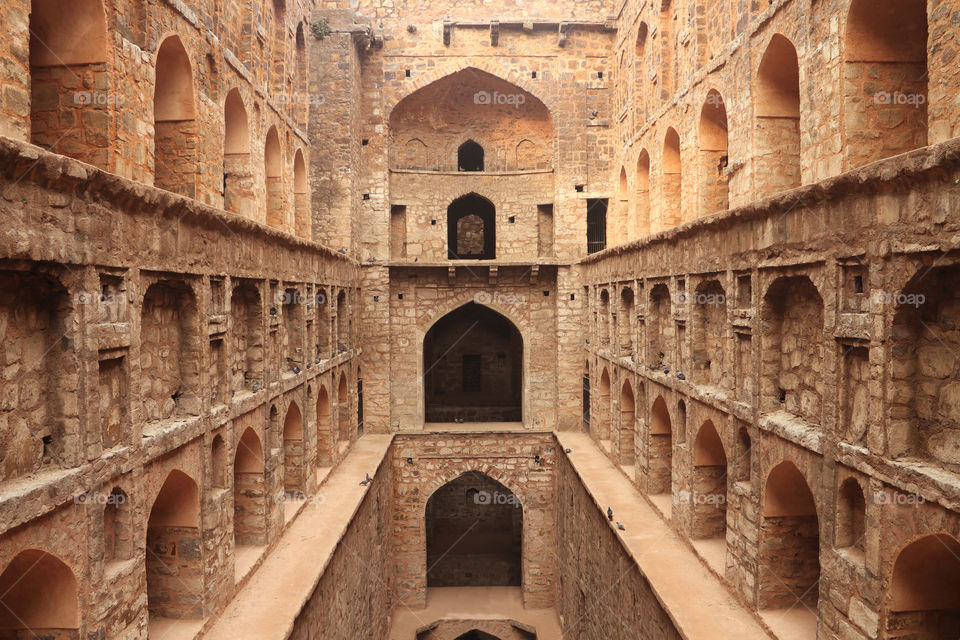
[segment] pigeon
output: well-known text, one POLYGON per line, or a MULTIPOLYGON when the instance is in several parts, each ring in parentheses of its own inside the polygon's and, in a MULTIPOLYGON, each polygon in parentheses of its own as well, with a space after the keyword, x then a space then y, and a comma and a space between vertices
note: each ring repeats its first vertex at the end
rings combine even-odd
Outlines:
POLYGON ((669 374, 670 372, 670 371, 669 367, 665 366, 664 365, 663 370, 664 374, 669 374))
POLYGON ((295 374, 299 374, 301 371, 300 367, 298 366, 294 366, 292 369, 295 374))
POLYGON ((622 523, 618 522, 617 521, 616 525, 619 530, 624 531, 625 531, 625 527, 622 523))
POLYGON ((608 507, 607 514, 608 519, 611 521, 613 521, 614 515, 612 509, 608 507))
POLYGON ((255 392, 259 391, 260 386, 259 383, 254 383, 253 387, 252 388, 253 392, 255 392))
POLYGON ((541 458, 539 455, 535 455, 534 461, 536 462, 534 463, 540 464, 541 462, 541 458))
POLYGON ((565 453, 569 454, 572 453, 572 449, 568 448, 566 448, 565 451, 565 453))
POLYGON ((372 480, 372 479, 369 475, 367 472, 365 480, 362 481, 358 484, 361 486, 367 486, 372 480))
POLYGON ((686 380, 686 378, 684 374, 680 371, 677 371, 676 374, 677 378, 681 380, 686 380))

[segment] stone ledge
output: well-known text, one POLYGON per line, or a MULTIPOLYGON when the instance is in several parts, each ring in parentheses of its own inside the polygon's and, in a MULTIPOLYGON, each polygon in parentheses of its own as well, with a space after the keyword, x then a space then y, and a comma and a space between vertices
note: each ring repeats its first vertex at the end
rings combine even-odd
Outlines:
POLYGON ((391 435, 365 435, 356 444, 351 452, 327 479, 323 493, 326 498, 323 502, 307 504, 277 542, 273 552, 240 590, 217 619, 209 622, 199 637, 214 640, 233 640, 237 638, 256 638, 260 640, 285 640, 293 630, 295 621, 313 594, 338 546, 368 492, 368 487, 359 486, 358 479, 369 473, 376 483, 377 472, 387 461, 387 455, 393 439, 391 435))
POLYGON ((601 514, 605 514, 608 507, 614 510, 615 520, 623 523, 626 531, 617 530, 613 522, 609 523, 625 551, 648 582, 652 591, 682 638, 686 640, 715 640, 719 629, 723 629, 724 636, 741 640, 769 640, 770 636, 754 613, 743 607, 731 594, 723 583, 703 565, 698 557, 656 512, 630 482, 598 449, 588 435, 558 431, 556 435, 562 449, 571 448, 571 453, 565 454, 572 468, 601 514))
POLYGON ((799 199, 814 203, 830 201, 860 193, 878 193, 888 189, 893 182, 931 180, 936 172, 960 167, 960 138, 947 141, 875 162, 824 180, 756 200, 746 205, 684 223, 676 227, 655 233, 640 239, 605 249, 581 259, 580 264, 597 264, 607 258, 657 246, 673 244, 682 239, 695 237, 707 230, 727 230, 744 223, 767 220, 793 208, 799 199))

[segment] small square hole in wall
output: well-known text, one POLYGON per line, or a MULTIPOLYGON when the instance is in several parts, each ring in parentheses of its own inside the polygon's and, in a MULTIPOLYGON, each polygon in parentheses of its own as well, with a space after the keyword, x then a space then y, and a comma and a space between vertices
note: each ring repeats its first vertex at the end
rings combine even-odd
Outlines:
POLYGON ((405 71, 405 77, 410 78, 411 76, 411 70, 407 69, 405 71))
POLYGON ((404 298, 404 294, 400 293, 399 295, 398 293, 398 300, 403 300, 404 298))
POLYGON ((363 200, 368 201, 366 200, 370 200, 370 194, 363 194, 363 200))
POLYGON ((431 220, 431 225, 434 226, 436 225, 437 221, 434 219, 435 220, 431 220))
POLYGON ((544 297, 548 297, 550 296, 550 292, 548 291, 543 291, 543 295, 544 297))
POLYGON ((576 185, 575 187, 575 191, 579 193, 580 193, 584 192, 585 186, 583 185, 576 185))
POLYGON ((369 144, 369 140, 367 139, 363 139, 362 142, 362 146, 368 146, 369 144))
POLYGON ((509 216, 508 218, 508 222, 511 223, 511 224, 516 222, 516 217, 514 216, 509 216))
POLYGON ((859 275, 855 275, 853 279, 853 289, 854 293, 858 294, 862 294, 864 291, 863 280, 863 276, 859 275))
POLYGON ((535 79, 538 77, 538 73, 537 71, 533 71, 531 74, 531 76, 534 80, 535 79))
POLYGON ((597 74, 597 78, 601 80, 602 80, 604 76, 604 72, 602 71, 598 71, 597 74))
POLYGON ((569 298, 571 301, 576 299, 575 296, 575 294, 570 294, 569 298))

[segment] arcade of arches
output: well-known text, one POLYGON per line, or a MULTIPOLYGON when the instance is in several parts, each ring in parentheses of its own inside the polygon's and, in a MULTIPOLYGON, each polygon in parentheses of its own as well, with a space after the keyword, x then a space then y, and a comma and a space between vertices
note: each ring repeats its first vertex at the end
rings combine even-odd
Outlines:
POLYGON ((0 16, 0 557, 0 640, 235 640, 680 640, 958 640, 960 636, 960 70, 957 53, 960 0, 877 0, 718 2, 704 0, 340 1, 300 0, 7 0, 0 16))

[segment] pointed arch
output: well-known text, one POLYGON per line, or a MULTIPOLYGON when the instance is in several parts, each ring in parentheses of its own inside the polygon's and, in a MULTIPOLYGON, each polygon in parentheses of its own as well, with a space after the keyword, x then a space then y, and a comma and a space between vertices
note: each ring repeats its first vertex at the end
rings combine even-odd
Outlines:
POLYGON ((427 575, 427 587, 520 586, 522 581, 523 518, 524 511, 522 502, 510 489, 484 473, 470 471, 445 484, 432 493, 427 501, 425 512, 427 575))
POLYGON ((668 127, 664 137, 661 158, 661 202, 660 213, 661 223, 666 227, 675 226, 683 221, 681 194, 682 192, 682 168, 680 138, 676 130, 672 127, 668 127))
POLYGON ((310 201, 310 195, 307 168, 302 149, 297 149, 294 159, 294 187, 295 209, 295 234, 302 238, 311 238, 310 201))
POLYGON ((157 52, 153 107, 154 111, 154 186, 188 197, 196 197, 198 131, 196 123, 196 110, 193 71, 190 57, 179 36, 170 34, 161 44, 157 52))
POLYGON ((10 633, 9 637, 52 637, 66 630, 78 631, 80 624, 79 603, 77 581, 72 569, 57 556, 39 549, 27 549, 17 553, 0 575, 0 629, 10 633))
POLYGON ((635 462, 635 449, 634 442, 636 430, 635 396, 629 378, 622 384, 620 395, 620 423, 618 448, 619 454, 619 461, 620 465, 632 466, 635 462))
POLYGON ((266 544, 266 515, 267 503, 263 444, 253 427, 247 427, 242 434, 236 448, 234 460, 234 538, 236 546, 261 546, 266 544))
POLYGON ((673 444, 671 416, 663 396, 658 396, 655 400, 651 409, 649 443, 648 447, 649 465, 648 494, 655 495, 672 493, 672 464, 673 444))
POLYGON ((288 492, 294 492, 303 489, 305 480, 304 435, 303 417, 297 402, 291 402, 284 419, 283 434, 284 490, 288 492))
POLYGON ((725 539, 726 525, 727 483, 727 458, 723 442, 713 422, 708 420, 702 424, 694 444, 694 474, 692 486, 693 525, 691 534, 694 539, 713 538, 725 539))
POLYGON ((650 156, 646 149, 642 149, 638 158, 637 163, 635 186, 636 193, 635 200, 634 226, 632 230, 632 237, 638 238, 649 234, 651 230, 650 211, 650 156))
POLYGON ((197 598, 196 591, 204 586, 203 553, 200 532, 200 488, 193 478, 179 469, 173 469, 168 474, 151 507, 146 530, 146 573, 148 618, 200 619, 203 614, 203 598, 197 598))
POLYGON ((799 63, 796 48, 790 40, 778 33, 773 35, 762 57, 757 74, 755 114, 755 194, 757 198, 800 186, 801 182, 800 88, 799 63))
POLYGON ((703 216, 729 209, 728 182, 725 170, 729 162, 728 155, 728 129, 726 107, 721 94, 712 88, 708 93, 701 110, 699 129, 699 151, 698 155, 699 189, 699 215, 703 216))
POLYGON ((285 222, 285 202, 283 190, 283 157, 280 139, 276 126, 271 126, 267 133, 264 150, 264 158, 266 189, 266 224, 270 226, 283 229, 285 222))

